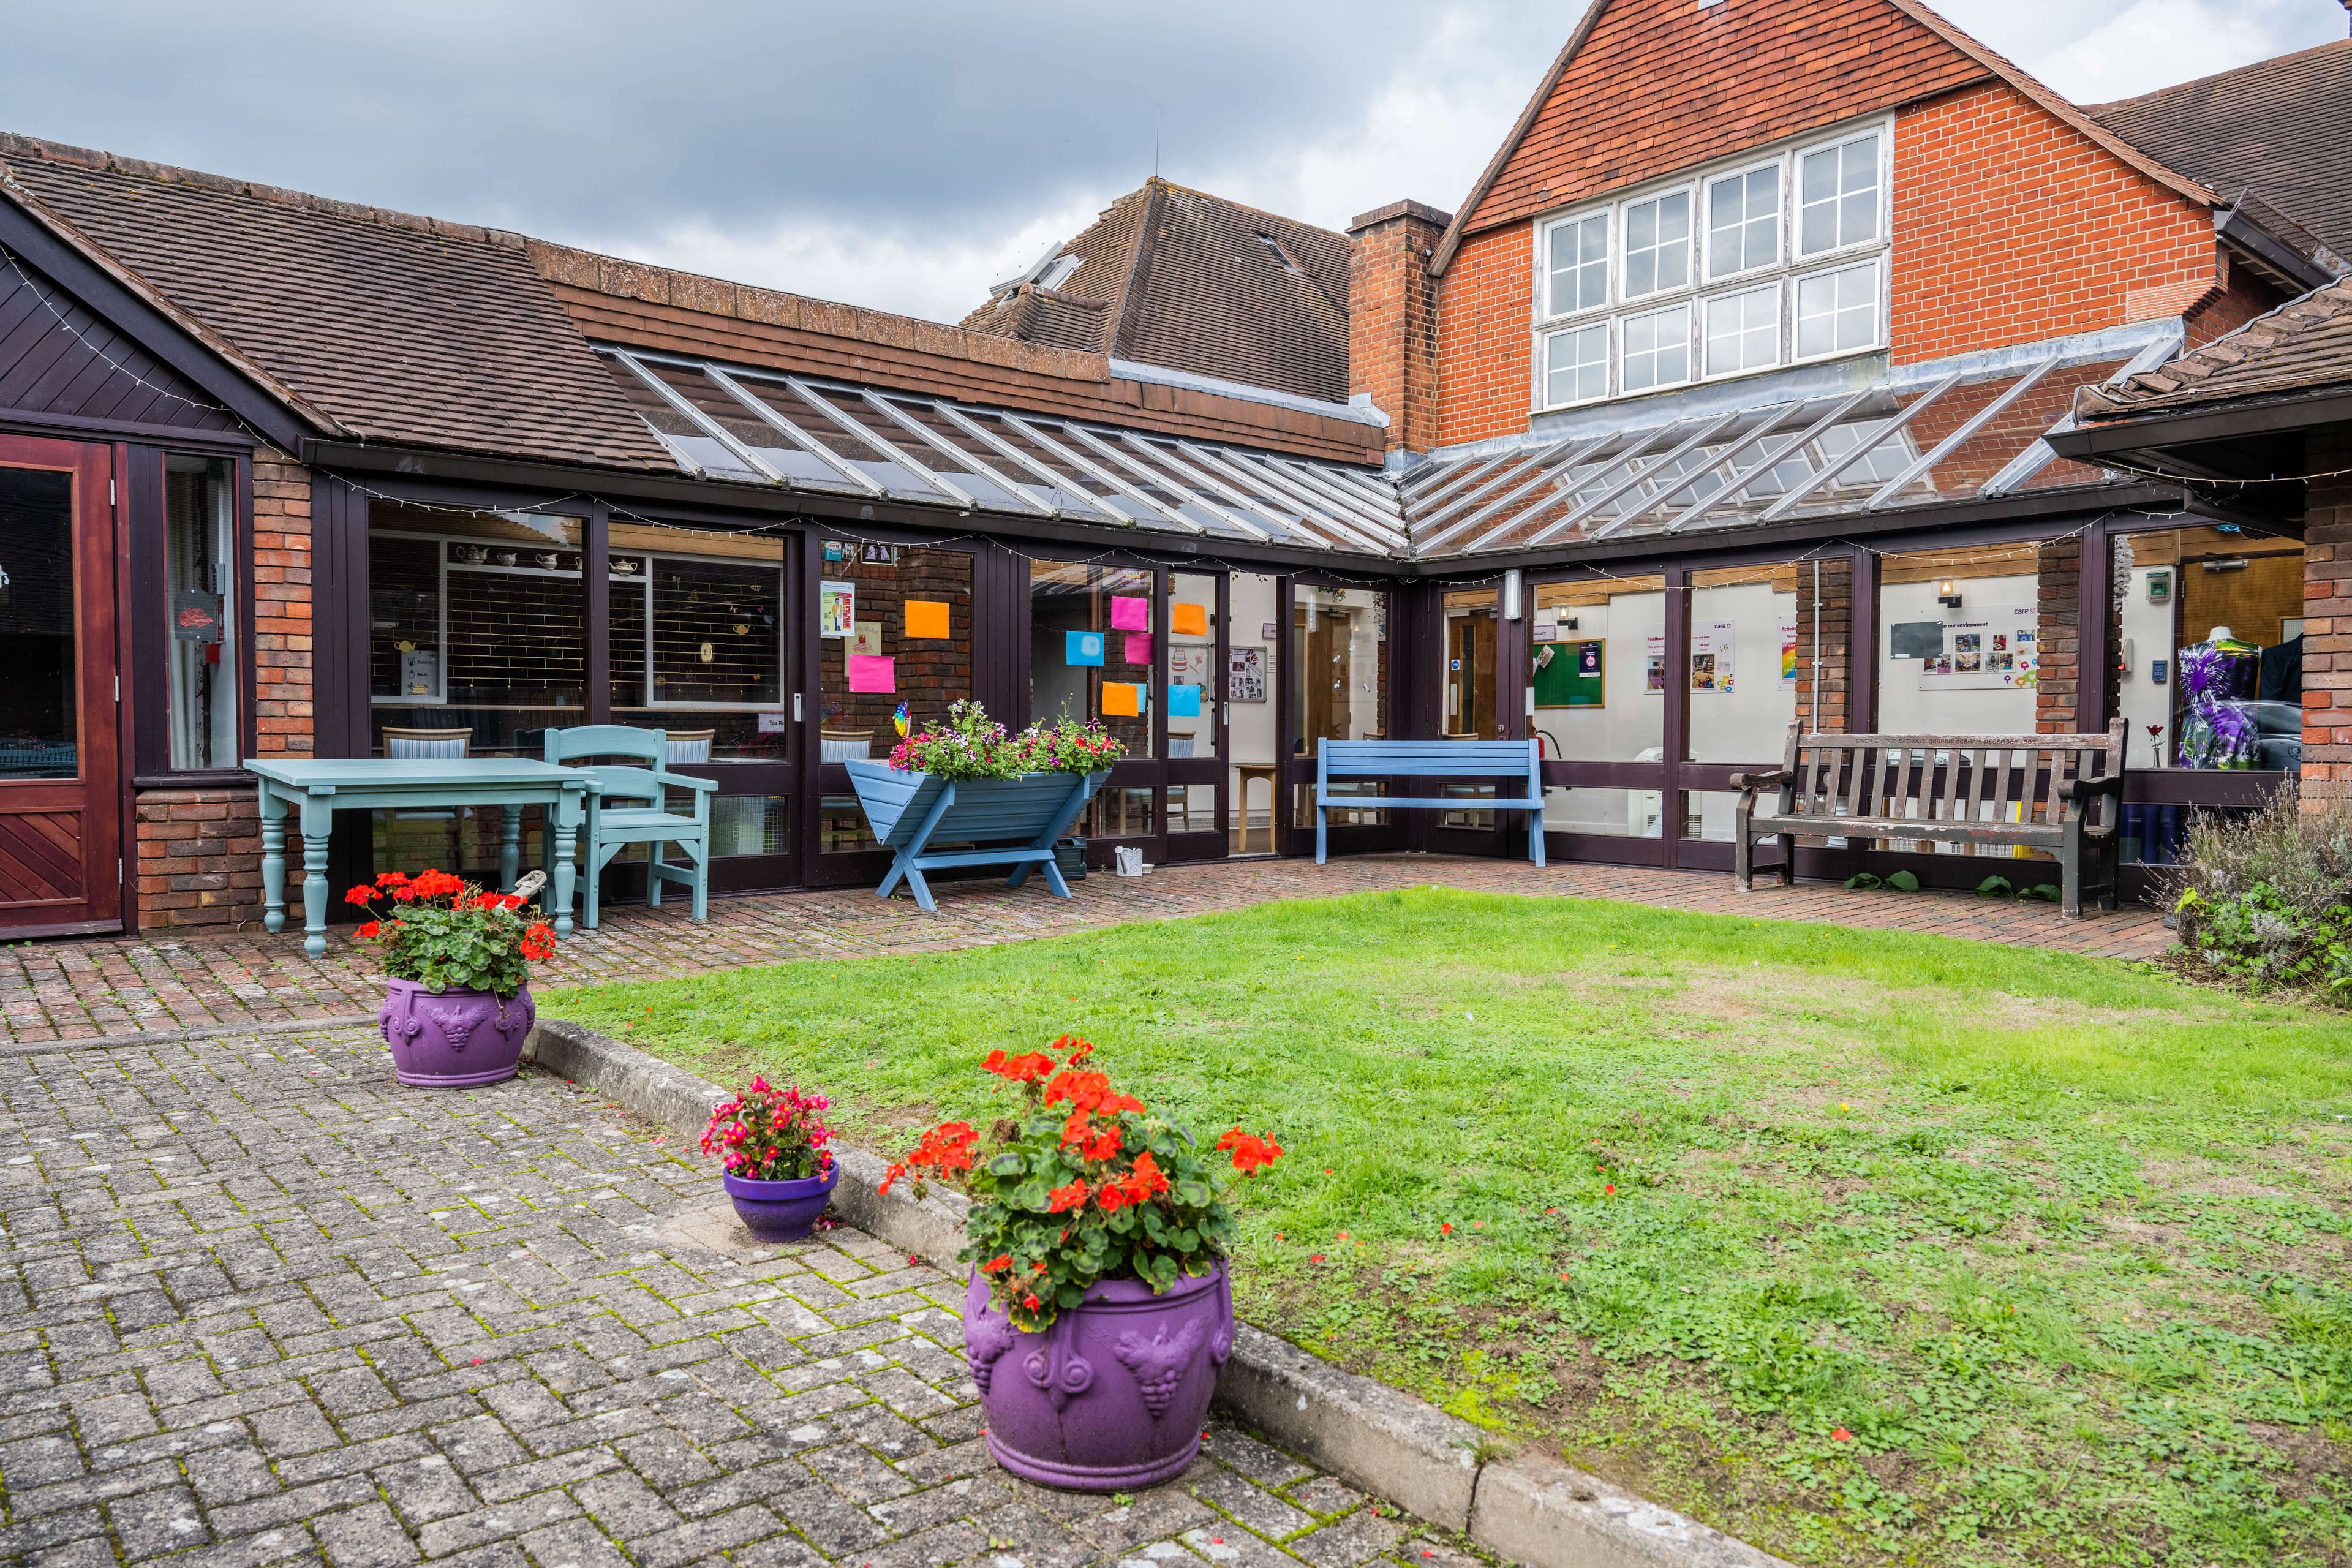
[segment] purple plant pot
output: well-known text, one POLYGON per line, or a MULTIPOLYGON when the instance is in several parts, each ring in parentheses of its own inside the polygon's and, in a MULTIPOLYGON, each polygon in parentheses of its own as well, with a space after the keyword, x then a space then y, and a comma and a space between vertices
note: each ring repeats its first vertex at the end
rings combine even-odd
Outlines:
POLYGON ((1022 1332, 991 1305, 986 1282, 975 1272, 968 1288, 963 1320, 967 1360, 981 1396, 989 1448, 1003 1469, 1032 1482, 1080 1491, 1109 1492, 1147 1487, 1181 1474, 1192 1461, 1218 1373, 1233 1351, 1234 1321, 1224 1266, 1203 1277, 1182 1279, 1163 1296, 1133 1279, 1097 1281, 1078 1308, 1064 1310, 1044 1333, 1022 1332))
POLYGON ((398 1081, 414 1087, 460 1088, 497 1082, 513 1076, 536 1015, 527 985, 504 1000, 492 993, 453 987, 436 994, 419 982, 388 979, 388 994, 379 1013, 380 1031, 394 1057, 398 1081))
POLYGON ((806 1239, 826 1206, 841 1170, 837 1162, 821 1176, 786 1180, 756 1180, 722 1173, 722 1183, 736 1212, 754 1237, 764 1242, 788 1242, 806 1239))

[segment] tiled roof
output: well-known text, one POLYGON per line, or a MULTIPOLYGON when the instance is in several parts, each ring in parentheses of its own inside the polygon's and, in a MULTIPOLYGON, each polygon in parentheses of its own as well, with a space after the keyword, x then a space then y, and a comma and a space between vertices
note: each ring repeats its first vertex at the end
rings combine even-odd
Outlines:
POLYGON ((1077 269, 1050 290, 1027 283, 992 299, 964 320, 965 327, 1034 342, 1095 350, 1114 357, 1333 402, 1348 397, 1348 237, 1278 216, 1156 178, 1118 200, 1060 252, 1081 259, 1077 269))
POLYGON ((2086 112, 2118 134, 2231 200, 2250 190, 2342 255, 2352 256, 2352 39, 2345 39, 2164 89, 2136 98, 2089 107, 2086 112))
POLYGON ((2085 422, 2352 385, 2352 279, 2342 279, 2311 292, 2164 366, 2132 376, 2117 386, 2084 387, 2076 395, 2075 418, 2085 422))
POLYGON ((332 426, 327 433, 378 441, 562 462, 670 472, 673 461, 645 428, 526 257, 521 238, 12 136, 0 136, 0 190, 118 266, 332 426))

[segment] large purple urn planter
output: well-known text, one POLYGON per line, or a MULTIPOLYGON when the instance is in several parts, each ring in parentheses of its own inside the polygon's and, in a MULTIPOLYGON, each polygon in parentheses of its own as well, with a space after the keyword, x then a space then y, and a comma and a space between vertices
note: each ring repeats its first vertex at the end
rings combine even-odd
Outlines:
POLYGON ((505 999, 492 993, 453 987, 436 994, 421 983, 395 978, 387 980, 389 994, 379 1013, 380 1031, 394 1057, 398 1081, 414 1087, 460 1088, 497 1082, 514 1076, 536 1014, 527 985, 505 999))
POLYGON ((790 1242, 806 1239, 824 1212, 840 1174, 837 1162, 821 1176, 784 1180, 756 1180, 722 1172, 722 1184, 739 1217, 755 1238, 763 1242, 790 1242))
POLYGON ((1193 1460, 1217 1376, 1233 1350, 1234 1321, 1227 1277, 1221 1262, 1210 1275, 1181 1279, 1163 1296, 1133 1279, 1098 1281, 1078 1308, 1064 1310, 1044 1333, 1023 1332, 991 1305, 986 1282, 975 1272, 968 1289, 962 1322, 967 1358, 979 1391, 990 1451, 1005 1470, 1034 1483, 1083 1491, 1109 1492, 1147 1487, 1181 1474, 1193 1460))

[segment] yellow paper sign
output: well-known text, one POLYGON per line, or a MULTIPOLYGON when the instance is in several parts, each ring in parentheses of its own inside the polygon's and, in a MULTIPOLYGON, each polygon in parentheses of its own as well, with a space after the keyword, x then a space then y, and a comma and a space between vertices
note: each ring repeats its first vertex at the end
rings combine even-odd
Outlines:
POLYGON ((1102 685, 1101 710, 1104 716, 1139 716, 1140 711, 1139 701, 1142 687, 1136 683, 1107 682, 1102 685))
POLYGON ((1175 603, 1171 605, 1171 631, 1175 635, 1207 636, 1209 632, 1206 606, 1195 604, 1175 603))
POLYGON ((905 635, 909 638, 945 639, 950 637, 950 605, 945 602, 910 601, 905 604, 905 635))

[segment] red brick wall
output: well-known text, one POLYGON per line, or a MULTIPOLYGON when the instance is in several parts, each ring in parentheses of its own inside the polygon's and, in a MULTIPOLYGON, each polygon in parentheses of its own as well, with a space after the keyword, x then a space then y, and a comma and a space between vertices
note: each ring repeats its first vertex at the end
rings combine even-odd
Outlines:
MULTIPOLYGON (((144 790, 137 796, 135 812, 136 898, 140 928, 222 926, 261 917, 260 834, 255 793, 251 788, 144 790)), ((299 851, 291 878, 299 889, 299 851)))
MULTIPOLYGON (((2306 503, 2302 803, 2305 811, 2352 809, 2352 477, 2311 481, 2306 503)), ((2352 468, 2352 435, 2340 430, 2326 437, 2315 437, 2305 443, 2306 471, 2320 472, 2352 468)))
POLYGON ((1441 279, 1438 291, 1437 444, 1453 445, 1527 429, 1531 401, 1531 331, 1534 278, 1534 243, 1531 225, 1522 224, 1480 235, 1464 245, 1441 279))
POLYGON ((1853 576, 1851 561, 1842 556, 1795 564, 1796 606, 1800 643, 1797 668, 1796 716, 1811 729, 1818 722, 1819 732, 1845 732, 1849 728, 1849 688, 1853 576), (1819 655, 1816 662, 1815 580, 1819 582, 1819 655), (1815 691, 1819 686, 1818 711, 1815 691))
POLYGON ((2081 666, 2081 538, 2073 537, 2042 542, 2038 554, 2036 720, 2038 733, 2075 733, 2081 666))
POLYGON ((2210 213, 2137 172, 2006 85, 1986 84, 1897 115, 1894 199, 1893 347, 1897 363, 1911 363, 2179 314, 2221 284, 2210 213))
POLYGON ((263 448, 253 461, 256 742, 260 754, 309 753, 313 750, 311 575, 310 567, 310 485, 309 470, 284 455, 263 448))
POLYGON ((2208 293, 2186 312, 2186 348, 2192 351, 2240 327, 2285 302, 2287 296, 2242 267, 2232 267, 2229 252, 2216 244, 2217 259, 2225 285, 2208 293))
POLYGON ((1437 355, 1435 291, 1426 270, 1430 253, 1443 230, 1442 216, 1417 204, 1398 203, 1359 218, 1349 232, 1351 239, 1349 302, 1350 395, 1369 395, 1374 405, 1390 415, 1386 449, 1425 452, 1435 443, 1437 428, 1435 368, 1437 355))

